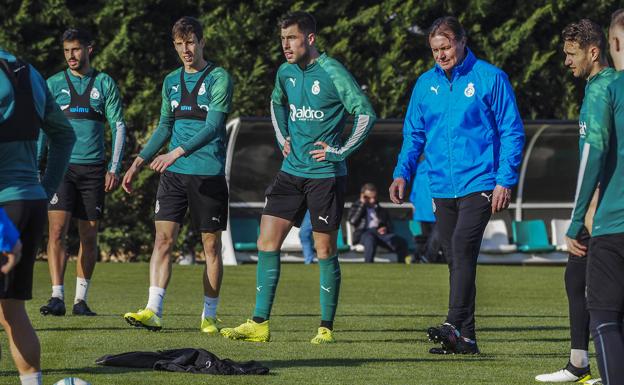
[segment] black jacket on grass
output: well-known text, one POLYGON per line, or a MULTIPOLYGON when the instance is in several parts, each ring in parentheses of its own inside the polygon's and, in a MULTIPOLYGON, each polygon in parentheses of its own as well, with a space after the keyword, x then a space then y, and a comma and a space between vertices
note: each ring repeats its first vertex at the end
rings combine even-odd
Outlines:
POLYGON ((95 364, 107 366, 138 368, 150 368, 161 371, 182 372, 201 374, 236 375, 252 374, 257 375, 269 374, 269 369, 254 361, 244 362, 240 363, 227 359, 220 359, 215 355, 210 352, 203 349, 185 348, 154 352, 131 352, 112 355, 106 355, 97 359, 95 364))

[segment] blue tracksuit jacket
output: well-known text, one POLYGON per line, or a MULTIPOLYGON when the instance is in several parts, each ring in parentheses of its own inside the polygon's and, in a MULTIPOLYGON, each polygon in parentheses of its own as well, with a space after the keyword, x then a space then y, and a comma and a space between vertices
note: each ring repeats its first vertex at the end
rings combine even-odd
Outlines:
POLYGON ((454 67, 450 81, 438 65, 420 76, 413 90, 403 128, 404 141, 393 176, 403 178, 409 183, 417 168, 418 159, 423 150, 428 163, 431 192, 433 198, 459 198, 474 192, 492 190, 497 184, 509 188, 517 183, 525 135, 522 121, 516 105, 514 93, 505 73, 493 65, 479 59, 467 48, 467 53, 462 63, 454 67))

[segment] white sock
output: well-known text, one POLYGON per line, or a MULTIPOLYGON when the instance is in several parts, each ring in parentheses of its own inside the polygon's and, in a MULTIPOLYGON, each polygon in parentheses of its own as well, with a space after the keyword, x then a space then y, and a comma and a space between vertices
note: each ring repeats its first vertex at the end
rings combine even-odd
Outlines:
POLYGON ((58 298, 62 300, 64 300, 64 285, 53 285, 52 288, 52 297, 58 298))
POLYGON ((90 280, 88 280, 84 278, 77 277, 76 284, 76 291, 74 303, 76 303, 80 300, 87 302, 87 297, 90 280))
POLYGON ((155 312, 158 317, 162 317, 162 310, 165 293, 166 289, 155 286, 149 286, 149 294, 148 303, 146 307, 150 309, 155 312))
POLYGON ((20 377, 21 385, 42 385, 42 373, 40 372, 35 372, 37 373, 32 373, 18 376, 20 377))
POLYGON ((206 296, 204 296, 204 303, 202 315, 202 319, 207 317, 216 318, 216 314, 217 308, 219 301, 219 297, 214 298, 206 296))
POLYGON ((571 349, 570 354, 570 361, 572 365, 578 368, 585 368, 589 366, 589 360, 588 351, 579 349, 571 349))

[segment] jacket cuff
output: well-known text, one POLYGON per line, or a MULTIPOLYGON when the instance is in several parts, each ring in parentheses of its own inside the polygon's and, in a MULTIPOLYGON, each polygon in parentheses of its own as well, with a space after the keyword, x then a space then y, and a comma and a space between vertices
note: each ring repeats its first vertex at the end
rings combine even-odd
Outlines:
POLYGON ((566 236, 572 239, 577 239, 578 236, 584 225, 583 223, 572 221, 568 230, 566 233, 566 236))

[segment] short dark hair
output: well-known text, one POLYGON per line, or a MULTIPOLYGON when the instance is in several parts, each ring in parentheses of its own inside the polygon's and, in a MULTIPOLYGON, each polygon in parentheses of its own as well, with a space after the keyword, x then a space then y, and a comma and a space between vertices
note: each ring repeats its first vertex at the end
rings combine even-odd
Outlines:
POLYGON ((463 27, 457 18, 453 16, 445 16, 437 19, 433 22, 429 29, 428 33, 429 39, 437 35, 440 35, 446 37, 451 40, 459 41, 467 37, 467 35, 463 27))
POLYGON ((63 32, 61 39, 61 43, 69 41, 79 41, 80 45, 89 46, 93 45, 93 41, 90 33, 84 29, 70 28, 63 32))
POLYGON ((203 28, 199 20, 193 17, 188 16, 184 16, 176 21, 172 28, 172 38, 181 37, 185 38, 192 34, 196 36, 198 41, 201 41, 203 38, 203 28))
POLYGON ((362 187, 360 192, 363 193, 366 191, 377 192, 377 190, 376 186, 372 183, 365 183, 362 187))
POLYGON ((601 27, 596 23, 588 19, 581 19, 579 22, 569 24, 562 30, 562 37, 565 42, 574 42, 578 43, 580 48, 585 49, 592 45, 593 45, 599 48, 601 57, 605 58, 606 52, 607 40, 601 27))
POLYGON ((306 34, 312 33, 316 34, 316 21, 314 17, 310 13, 301 11, 297 11, 295 12, 290 12, 285 15, 279 20, 278 24, 281 29, 284 29, 293 25, 297 25, 300 30, 306 34))
POLYGON ((617 26, 621 28, 624 28, 624 8, 620 8, 612 13, 611 19, 610 28, 616 27, 617 26))

